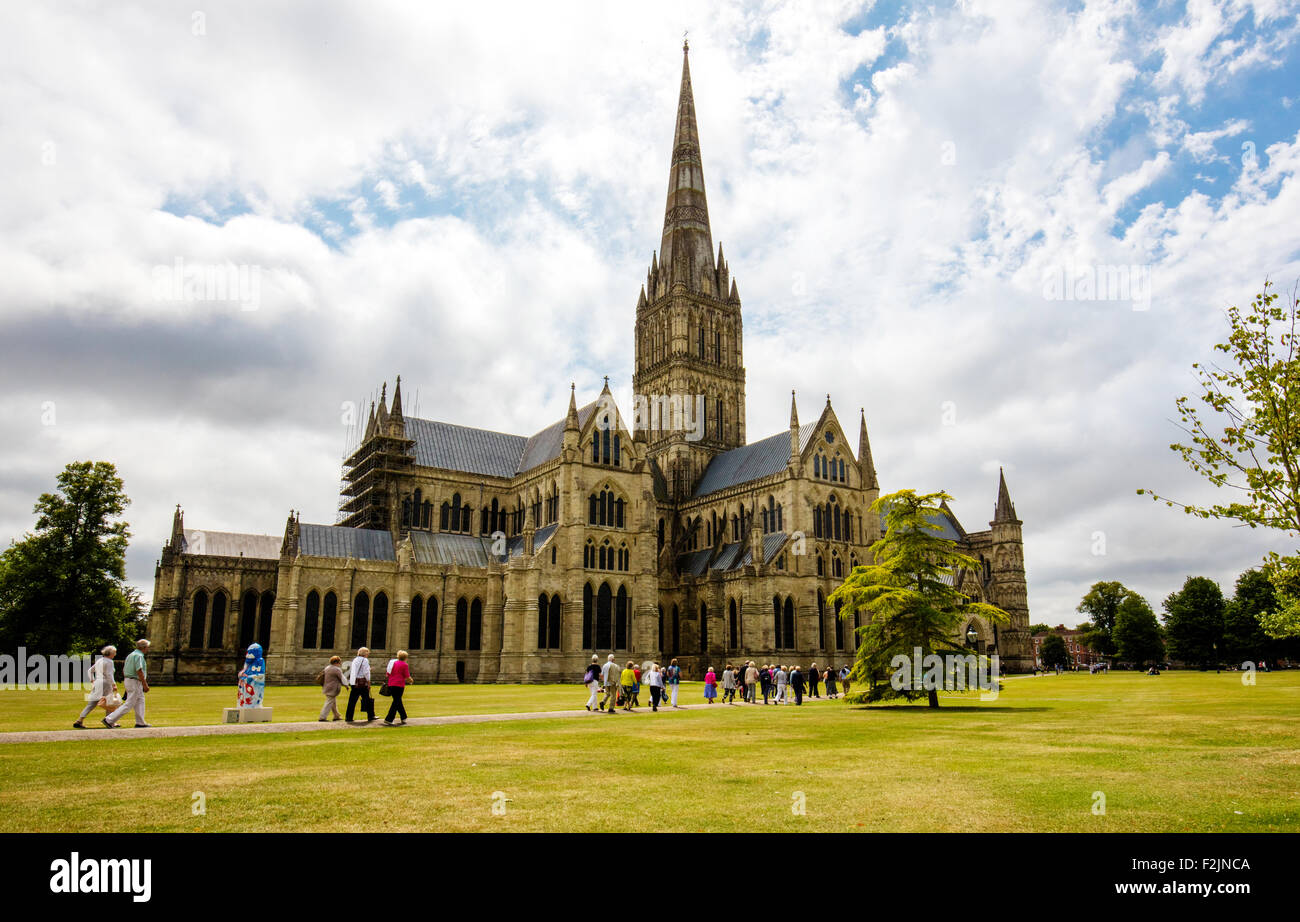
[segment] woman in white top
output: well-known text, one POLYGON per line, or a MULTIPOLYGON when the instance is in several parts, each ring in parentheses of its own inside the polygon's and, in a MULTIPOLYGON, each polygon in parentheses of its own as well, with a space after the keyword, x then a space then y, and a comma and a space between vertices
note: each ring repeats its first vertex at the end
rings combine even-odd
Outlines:
POLYGON ((116 651, 114 646, 108 645, 101 650, 102 656, 90 666, 91 691, 87 696, 87 704, 73 725, 75 728, 84 729, 84 718, 97 707, 106 706, 106 700, 116 695, 117 691, 114 675, 114 659, 116 651))

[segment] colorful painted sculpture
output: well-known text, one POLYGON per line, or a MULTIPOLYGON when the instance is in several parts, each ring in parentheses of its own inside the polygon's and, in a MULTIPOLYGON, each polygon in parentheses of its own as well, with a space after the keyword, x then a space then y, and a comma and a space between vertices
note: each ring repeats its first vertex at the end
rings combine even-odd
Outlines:
POLYGON ((261 645, 254 643, 248 647, 243 668, 238 674, 239 681, 238 688, 237 705, 241 708, 262 707, 265 682, 265 662, 261 645))

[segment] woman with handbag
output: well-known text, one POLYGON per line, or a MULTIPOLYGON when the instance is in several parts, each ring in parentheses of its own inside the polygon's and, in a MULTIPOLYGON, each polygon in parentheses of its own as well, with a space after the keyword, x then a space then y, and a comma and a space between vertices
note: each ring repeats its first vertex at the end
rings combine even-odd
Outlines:
POLYGON ((407 651, 399 650, 387 677, 387 683, 381 693, 387 693, 391 698, 391 703, 386 717, 383 722, 385 726, 393 726, 393 719, 395 715, 400 715, 401 723, 405 724, 407 720, 407 714, 403 702, 403 695, 405 688, 411 681, 410 671, 407 662, 407 651))
POLYGON ((107 645, 101 651, 102 656, 91 665, 90 670, 91 691, 87 696, 87 704, 74 724, 74 728, 86 729, 83 722, 94 708, 103 707, 109 714, 122 703, 117 693, 113 669, 116 649, 113 645, 107 645))
POLYGON ((374 702, 370 695, 369 690, 371 669, 368 657, 370 650, 362 646, 351 664, 350 671, 350 692, 346 710, 345 719, 349 723, 353 721, 356 707, 359 702, 368 722, 374 719, 374 702))
POLYGON ((318 677, 325 698, 325 702, 320 713, 319 720, 324 722, 332 711, 334 721, 339 721, 341 717, 337 704, 337 698, 341 691, 344 677, 341 665, 341 658, 336 655, 330 658, 329 663, 318 677))

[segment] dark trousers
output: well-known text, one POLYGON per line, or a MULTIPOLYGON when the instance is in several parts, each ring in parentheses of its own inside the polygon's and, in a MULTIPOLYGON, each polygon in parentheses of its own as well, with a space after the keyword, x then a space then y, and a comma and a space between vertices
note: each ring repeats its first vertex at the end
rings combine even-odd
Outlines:
POLYGON ((762 683, 762 692, 764 700, 764 705, 768 704, 769 695, 771 691, 771 687, 770 683, 762 683))
POLYGON ((345 717, 348 722, 353 720, 357 703, 361 702, 361 709, 368 719, 374 720, 374 702, 370 695, 369 687, 360 687, 353 684, 350 688, 345 717))
POLYGON ((407 715, 404 707, 403 700, 404 687, 399 687, 389 686, 389 690, 391 694, 391 702, 385 721, 391 723, 395 715, 399 715, 403 721, 407 719, 407 715))
POLYGON ((662 690, 660 686, 650 685, 650 692, 652 709, 657 711, 657 709, 662 698, 662 690))
POLYGON ((819 697, 818 690, 818 681, 815 679, 809 679, 809 691, 810 697, 816 698, 819 697))
POLYGON ((795 703, 797 705, 802 705, 803 689, 802 685, 795 685, 794 687, 795 703))

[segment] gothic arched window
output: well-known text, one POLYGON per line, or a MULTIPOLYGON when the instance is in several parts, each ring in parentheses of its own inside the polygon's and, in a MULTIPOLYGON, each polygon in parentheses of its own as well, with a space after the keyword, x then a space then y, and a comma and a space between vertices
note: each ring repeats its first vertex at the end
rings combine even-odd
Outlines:
POLYGON ((592 588, 590 583, 585 583, 583 593, 583 646, 584 650, 594 649, 593 614, 593 604, 594 600, 592 588))
POLYGON ((316 590, 312 590, 307 595, 305 607, 303 636, 302 645, 303 649, 316 649, 317 643, 319 618, 320 596, 316 590))
POLYGON ((382 591, 376 594, 373 603, 373 613, 371 631, 371 640, 370 647, 376 649, 387 649, 387 641, 388 596, 382 591))
POLYGON ((431 596, 427 601, 425 617, 426 625, 423 647, 425 649, 436 649, 438 636, 438 613, 439 603, 436 597, 431 596))
POLYGON ((189 642, 189 646, 199 648, 203 646, 207 618, 208 604, 208 593, 201 589, 194 594, 192 603, 191 626, 189 642))
POLYGON ((413 650, 421 648, 423 639, 424 615, 424 604, 421 596, 417 595, 412 598, 411 603, 408 637, 408 649, 413 650))
POLYGON ((596 600, 596 620, 595 624, 596 636, 596 649, 611 649, 613 641, 612 618, 613 596, 608 583, 602 583, 597 593, 596 600))
POLYGON ((227 597, 224 591, 215 592, 213 599, 207 648, 220 649, 224 644, 224 625, 227 606, 227 597))
POLYGON ((482 623, 482 601, 476 597, 471 604, 469 630, 469 650, 481 650, 482 623))
POLYGON ((328 591, 324 597, 321 627, 320 644, 320 649, 335 649, 335 635, 337 619, 337 595, 332 591, 328 591))
POLYGON ((457 600, 454 633, 454 650, 465 650, 467 646, 468 622, 468 601, 462 597, 457 600))

